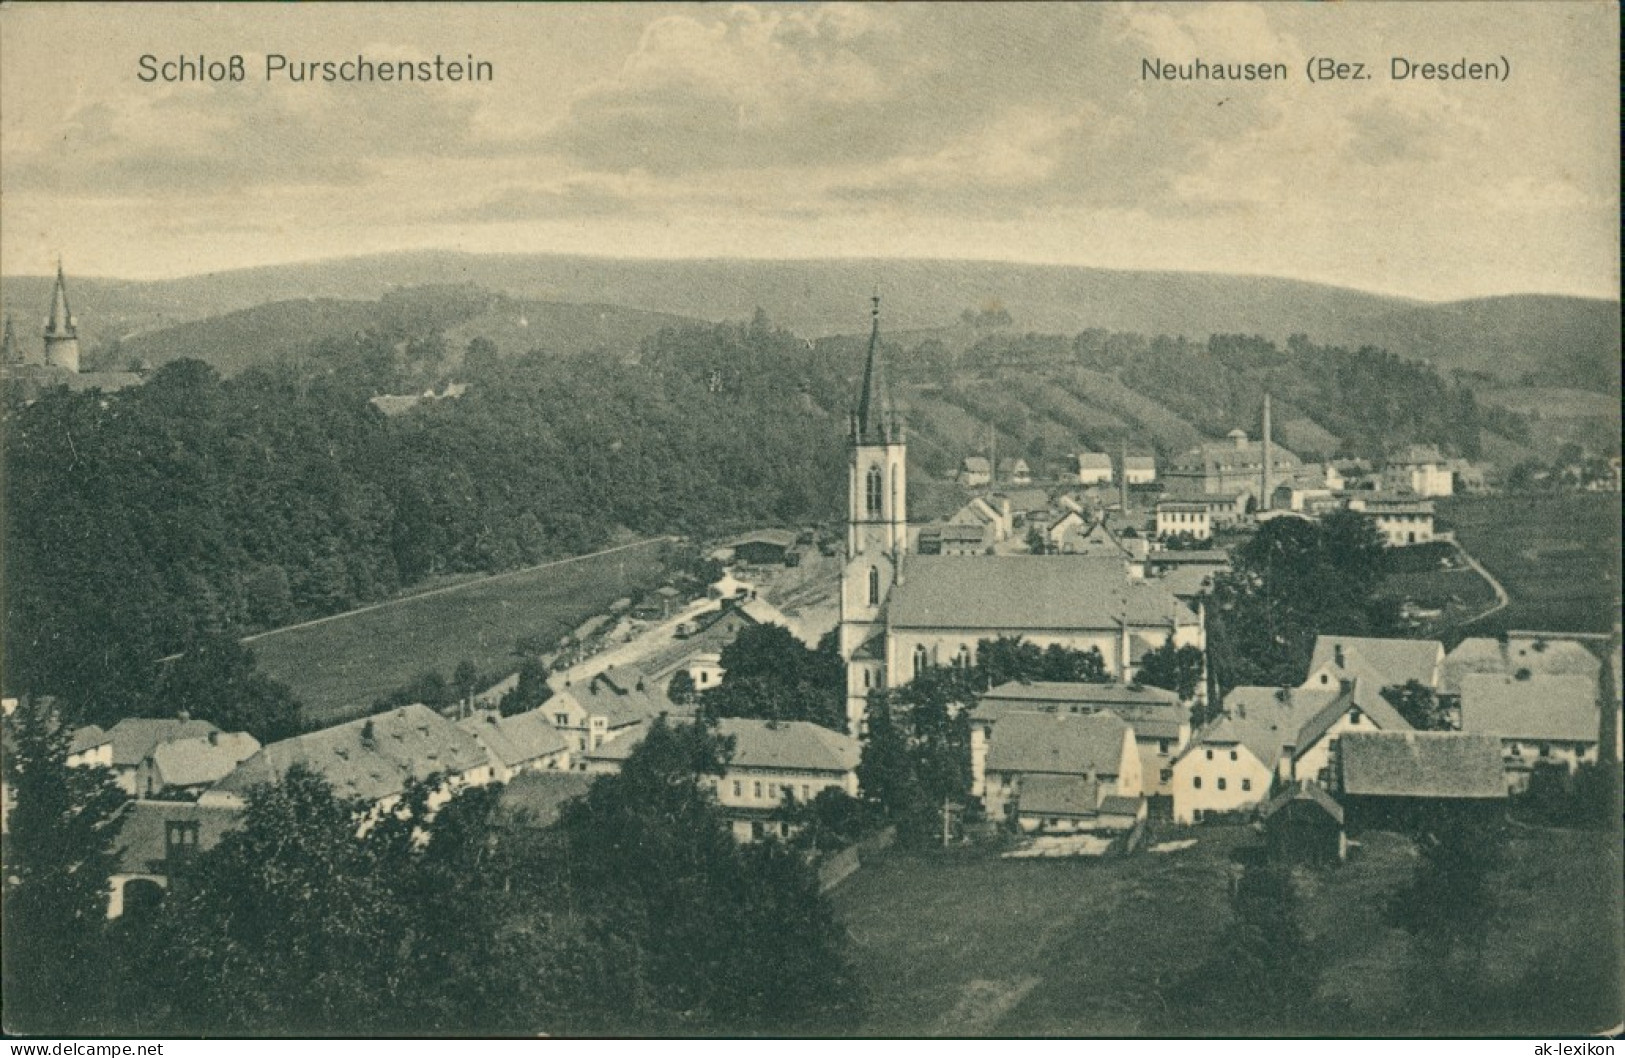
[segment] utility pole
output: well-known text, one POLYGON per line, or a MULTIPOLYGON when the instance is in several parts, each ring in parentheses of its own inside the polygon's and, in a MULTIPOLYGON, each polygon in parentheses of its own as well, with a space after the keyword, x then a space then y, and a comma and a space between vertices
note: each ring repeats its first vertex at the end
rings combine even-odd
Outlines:
POLYGON ((951 816, 951 803, 949 798, 945 796, 943 801, 942 814, 943 825, 942 834, 942 843, 944 848, 949 847, 951 838, 950 822, 951 816))

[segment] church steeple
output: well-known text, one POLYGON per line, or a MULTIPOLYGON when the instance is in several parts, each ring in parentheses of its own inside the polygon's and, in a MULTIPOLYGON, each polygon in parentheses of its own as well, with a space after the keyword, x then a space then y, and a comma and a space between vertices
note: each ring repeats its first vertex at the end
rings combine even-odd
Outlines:
POLYGON ((69 307, 62 264, 59 260, 49 316, 46 321, 44 334, 46 363, 75 373, 79 372, 79 347, 75 320, 69 307))
POLYGON ((877 293, 872 299, 872 325, 862 386, 852 426, 852 441, 859 444, 883 444, 900 440, 900 425, 887 388, 879 340, 880 299, 877 293))
POLYGON ((4 320, 3 333, 0 337, 0 364, 11 365, 18 365, 23 363, 23 356, 17 341, 11 316, 7 314, 4 320))

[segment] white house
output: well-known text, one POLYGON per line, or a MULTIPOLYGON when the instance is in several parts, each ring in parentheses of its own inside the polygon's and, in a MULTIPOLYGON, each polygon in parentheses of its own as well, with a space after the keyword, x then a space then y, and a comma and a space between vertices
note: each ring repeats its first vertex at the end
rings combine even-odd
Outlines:
MULTIPOLYGON (((1054 830, 1069 831, 1106 829, 1098 815, 1121 816, 1124 804, 1105 805, 1108 798, 1139 799, 1143 794, 1140 757, 1132 728, 1114 713, 1102 712, 1081 715, 1058 711, 1052 714, 1013 712, 999 718, 986 751, 983 799, 989 816, 1016 823, 1024 830, 1054 830), (1075 807, 1066 813, 1053 811, 1062 801, 1075 807), (1023 803, 1030 793, 1039 795, 1035 803, 1023 803)), ((1129 813, 1132 818, 1140 813, 1137 807, 1129 813)))
POLYGON ((70 762, 87 765, 92 764, 111 768, 115 782, 128 796, 135 797, 139 794, 138 772, 159 745, 168 742, 203 737, 220 731, 215 725, 204 720, 145 718, 126 718, 119 721, 101 737, 82 729, 83 739, 77 731, 70 746, 70 762))
POLYGON ((1349 510, 1363 514, 1372 520, 1376 529, 1388 546, 1395 547, 1432 542, 1434 538, 1434 506, 1432 501, 1411 495, 1372 492, 1350 494, 1347 505, 1349 510))
POLYGON ((558 691, 538 708, 566 738, 575 753, 590 750, 619 737, 636 726, 662 715, 686 715, 693 710, 676 706, 666 695, 664 687, 636 672, 624 673, 611 669, 593 676, 584 686, 567 686, 558 691))
POLYGON ((1291 758, 1289 779, 1330 787, 1334 779, 1335 748, 1344 732, 1391 731, 1410 731, 1412 727, 1380 693, 1379 685, 1356 679, 1345 685, 1341 693, 1325 706, 1310 716, 1298 730, 1291 744, 1282 748, 1291 758))
POLYGON ((957 475, 959 482, 968 487, 978 487, 987 485, 991 480, 991 465, 987 457, 977 456, 968 456, 963 460, 957 475))
POLYGON ((229 733, 212 731, 205 735, 160 742, 136 769, 136 786, 139 796, 146 798, 187 796, 195 798, 261 749, 257 739, 243 732, 229 733))
POLYGON ((1580 674, 1527 674, 1521 675, 1469 674, 1461 679, 1461 730, 1466 733, 1494 736, 1501 741, 1507 789, 1520 790, 1527 787, 1532 768, 1545 764, 1559 765, 1572 770, 1580 764, 1597 762, 1602 718, 1595 680, 1580 674))
POLYGON ((1189 501, 1164 501, 1158 503, 1155 508, 1156 534, 1159 538, 1187 535, 1197 540, 1207 540, 1212 538, 1212 518, 1209 505, 1203 502, 1189 501))
POLYGON ((1124 461, 1124 475, 1126 481, 1130 486, 1152 484, 1157 480, 1156 462, 1154 456, 1131 456, 1126 457, 1124 461))
POLYGON ((564 733, 554 726, 546 714, 544 706, 530 711, 505 717, 496 711, 482 711, 458 722, 459 727, 474 737, 485 750, 491 765, 494 782, 506 783, 521 774, 542 771, 569 770, 570 743, 564 733))
POLYGON ((1079 484, 1089 485, 1110 484, 1114 479, 1112 459, 1107 453, 1087 452, 1075 455, 1077 480, 1079 484))
POLYGON ((1025 460, 1019 457, 1008 457, 998 461, 998 482, 1008 485, 1029 485, 1032 479, 1030 467, 1025 460))
POLYGON ((1436 447, 1429 445, 1411 445, 1388 459, 1383 475, 1384 485, 1391 490, 1408 490, 1420 497, 1447 497, 1453 495, 1453 475, 1449 460, 1442 456, 1436 447))

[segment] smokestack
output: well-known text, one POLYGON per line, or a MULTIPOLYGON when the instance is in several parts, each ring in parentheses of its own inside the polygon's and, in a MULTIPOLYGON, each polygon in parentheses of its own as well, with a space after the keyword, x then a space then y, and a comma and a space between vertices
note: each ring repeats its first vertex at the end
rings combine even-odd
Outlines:
POLYGON ((1120 449, 1119 480, 1120 488, 1120 513, 1126 518, 1129 509, 1128 496, 1127 467, 1126 468, 1127 452, 1126 436, 1121 440, 1120 449))
POLYGON ((1262 486, 1263 494, 1259 506, 1259 510, 1270 510, 1273 490, 1272 469, 1272 448, 1270 395, 1266 392, 1264 396, 1262 419, 1262 486))

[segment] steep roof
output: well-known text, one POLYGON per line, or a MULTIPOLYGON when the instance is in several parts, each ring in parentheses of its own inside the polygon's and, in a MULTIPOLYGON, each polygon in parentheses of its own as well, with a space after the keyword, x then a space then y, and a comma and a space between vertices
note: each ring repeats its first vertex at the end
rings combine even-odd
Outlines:
POLYGON ((731 765, 743 768, 847 773, 857 768, 862 748, 856 738, 807 722, 783 722, 775 724, 760 720, 729 717, 718 722, 718 734, 735 739, 731 765))
POLYGON ((907 561, 903 582, 893 589, 887 617, 892 628, 951 628, 1017 632, 1030 629, 1113 629, 1124 619, 1132 625, 1162 627, 1195 625, 1196 615, 1159 584, 1129 580, 1121 557, 1025 556, 916 556, 907 561))
POLYGON ((185 787, 200 786, 222 779, 261 748, 259 741, 246 733, 221 733, 169 741, 159 744, 151 754, 158 776, 165 786, 185 787))
POLYGON ((1452 732, 1406 732, 1346 733, 1340 740, 1339 757, 1343 791, 1346 795, 1464 799, 1502 799, 1506 794, 1500 742, 1492 737, 1452 732))
POLYGON ((1300 756, 1332 727, 1337 720, 1356 707, 1380 730, 1391 731, 1411 730, 1411 725, 1382 697, 1377 688, 1366 681, 1356 680, 1344 689, 1331 701, 1308 718, 1298 732, 1294 741, 1295 757, 1300 756))
POLYGON ((485 749, 490 757, 509 769, 552 755, 568 748, 569 743, 549 721, 541 708, 505 717, 496 712, 484 712, 459 721, 458 726, 472 735, 485 749))
POLYGON ((1503 641, 1495 638, 1473 637, 1464 640, 1446 656, 1441 670, 1440 691, 1446 694, 1460 694, 1462 678, 1471 673, 1494 673, 1514 675, 1522 668, 1532 673, 1589 675, 1594 679, 1600 671, 1602 661, 1582 644, 1566 639, 1520 638, 1503 641))
POLYGON ((1509 739, 1594 742, 1599 739, 1601 716, 1597 699, 1597 683, 1592 677, 1574 674, 1533 674, 1524 679, 1496 674, 1468 674, 1461 681, 1461 730, 1509 739))
POLYGON ((93 724, 88 724, 75 729, 71 734, 67 754, 72 755, 79 754, 104 744, 110 741, 108 733, 98 726, 93 724))
POLYGON ((1298 781, 1283 789, 1260 808, 1260 817, 1267 820, 1290 804, 1300 802, 1317 806, 1340 825, 1344 819, 1343 807, 1317 783, 1298 781))
POLYGON ((642 742, 648 733, 650 724, 645 721, 621 730, 621 733, 593 748, 583 751, 579 756, 580 760, 615 763, 624 763, 642 742))
POLYGON ((1019 800, 1020 814, 1044 815, 1093 816, 1099 812, 1099 785, 1096 780, 1076 775, 1059 775, 1037 774, 1022 779, 1019 800))
POLYGON ((414 704, 267 745, 213 787, 214 791, 244 795, 255 785, 278 782, 294 765, 302 765, 326 779, 337 796, 373 802, 401 793, 408 781, 443 773, 458 774, 488 763, 486 751, 473 736, 426 706, 414 704))
POLYGON ((1238 744, 1244 746, 1265 766, 1273 768, 1287 745, 1296 745, 1295 741, 1306 723, 1340 695, 1342 688, 1320 689, 1296 689, 1252 686, 1233 688, 1223 701, 1224 715, 1193 737, 1185 753, 1190 753, 1200 746, 1238 744))
POLYGON ((963 460, 962 469, 972 473, 990 473, 991 467, 989 460, 985 457, 977 456, 968 456, 963 460))
POLYGON ((160 719, 148 718, 125 718, 116 723, 108 732, 112 745, 112 762, 115 767, 135 767, 148 757, 161 742, 203 736, 219 730, 214 724, 203 720, 160 719))
POLYGON ((1079 469, 1111 469, 1113 464, 1110 456, 1105 453, 1087 452, 1076 454, 1076 460, 1079 469))
POLYGON ((1000 720, 993 734, 986 758, 986 771, 1031 772, 1078 775, 1116 775, 1120 773, 1127 724, 1113 713, 1103 712, 1083 715, 1058 712, 1054 714, 1024 713, 1012 714, 1000 720))
POLYGON ((1377 687, 1396 686, 1415 680, 1429 687, 1437 685, 1443 654, 1442 644, 1433 640, 1419 640, 1322 635, 1317 637, 1308 672, 1312 674, 1329 664, 1338 672, 1332 679, 1361 679, 1377 687), (1343 664, 1337 664, 1340 650, 1343 664))
POLYGON ((862 385, 854 418, 854 440, 860 443, 884 443, 892 437, 895 413, 886 381, 879 339, 879 296, 873 299, 872 328, 868 346, 862 385))
POLYGON ((224 835, 241 824, 242 813, 239 809, 185 802, 138 801, 129 802, 121 816, 114 844, 118 874, 145 874, 162 873, 166 850, 167 825, 171 822, 195 822, 198 826, 197 852, 205 852, 217 845, 224 835))

